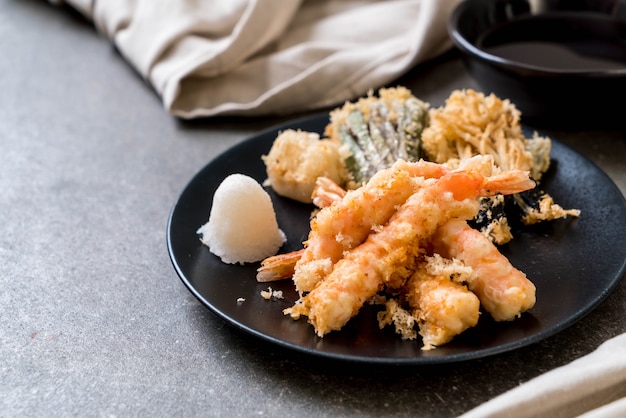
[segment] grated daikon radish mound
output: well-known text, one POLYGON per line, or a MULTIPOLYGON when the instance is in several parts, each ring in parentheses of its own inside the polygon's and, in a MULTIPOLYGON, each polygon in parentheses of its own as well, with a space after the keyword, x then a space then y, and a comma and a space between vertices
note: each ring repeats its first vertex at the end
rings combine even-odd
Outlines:
POLYGON ((201 237, 202 243, 208 246, 210 251, 221 258, 223 262, 233 264, 259 261, 276 253, 281 246, 286 240, 285 234, 279 229, 274 209, 269 195, 255 179, 242 174, 232 174, 225 178, 215 192, 208 222, 199 228, 197 232, 201 237))

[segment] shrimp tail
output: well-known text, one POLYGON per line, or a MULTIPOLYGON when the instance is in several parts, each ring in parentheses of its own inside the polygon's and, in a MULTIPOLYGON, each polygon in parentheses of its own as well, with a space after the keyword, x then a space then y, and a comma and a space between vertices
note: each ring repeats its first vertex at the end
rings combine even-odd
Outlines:
POLYGON ((493 196, 498 194, 509 195, 518 193, 533 189, 536 185, 535 181, 530 178, 528 171, 516 170, 511 170, 485 178, 480 191, 480 196, 493 196))
POLYGON ((290 253, 280 254, 266 258, 261 262, 261 266, 257 270, 257 274, 256 278, 258 282, 268 282, 291 278, 293 276, 295 269, 296 262, 301 258, 304 249, 300 250, 291 252, 290 253))
POLYGON ((459 201, 472 198, 477 199, 480 197, 493 196, 498 194, 507 195, 514 194, 534 188, 536 184, 529 176, 528 171, 514 170, 508 171, 486 177, 476 171, 465 171, 461 170, 451 172, 447 175, 439 179, 441 187, 452 193, 455 199, 459 201))
POLYGON ((340 186, 331 179, 326 177, 319 177, 316 181, 312 196, 313 204, 319 208, 323 208, 331 205, 333 202, 341 200, 346 195, 347 191, 340 186))

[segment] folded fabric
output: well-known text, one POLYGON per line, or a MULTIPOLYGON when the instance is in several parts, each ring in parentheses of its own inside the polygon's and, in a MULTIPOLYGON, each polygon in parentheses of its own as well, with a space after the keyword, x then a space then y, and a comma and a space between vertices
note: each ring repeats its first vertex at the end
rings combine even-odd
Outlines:
POLYGON ((194 0, 48 0, 58 4, 64 1, 93 21, 99 32, 110 39, 120 52, 155 89, 169 112, 182 118, 191 118, 224 114, 241 115, 284 114, 336 105, 391 82, 416 64, 438 55, 451 46, 446 27, 448 15, 458 0, 216 0, 199 2, 194 0))
POLYGON ((605 342, 591 353, 568 364, 539 376, 481 405, 465 414, 460 418, 513 417, 517 418, 530 417, 545 417, 558 418, 562 417, 613 418, 626 417, 626 333, 605 342))

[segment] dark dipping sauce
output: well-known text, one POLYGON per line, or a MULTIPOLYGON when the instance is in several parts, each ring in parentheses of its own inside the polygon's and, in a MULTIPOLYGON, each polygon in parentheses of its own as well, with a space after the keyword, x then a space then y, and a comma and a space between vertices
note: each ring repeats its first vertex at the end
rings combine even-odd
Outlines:
POLYGON ((478 47, 492 55, 533 67, 538 67, 559 72, 568 72, 573 71, 584 72, 620 70, 626 70, 626 21, 615 19, 605 15, 589 13, 584 15, 572 13, 555 13, 521 16, 504 24, 497 26, 480 36, 476 43, 478 47))

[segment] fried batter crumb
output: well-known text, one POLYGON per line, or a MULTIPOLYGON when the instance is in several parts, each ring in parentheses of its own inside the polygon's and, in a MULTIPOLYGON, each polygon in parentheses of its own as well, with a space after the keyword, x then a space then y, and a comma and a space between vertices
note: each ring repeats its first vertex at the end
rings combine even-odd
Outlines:
POLYGON ((260 292, 261 295, 264 299, 269 300, 272 298, 279 299, 284 299, 283 292, 280 290, 274 290, 270 287, 267 288, 269 289, 260 292))
POLYGON ((507 218, 499 218, 491 221, 488 225, 481 229, 481 232, 496 244, 501 245, 511 241, 513 237, 510 226, 508 222, 507 218))
POLYGON ((411 313, 400 306, 397 300, 393 299, 388 299, 384 304, 385 310, 377 313, 377 319, 381 329, 388 325, 393 324, 395 328, 396 333, 400 335, 403 340, 413 340, 417 338, 417 333, 415 329, 416 319, 411 313))
POLYGON ((527 225, 531 225, 544 220, 551 220, 559 218, 564 218, 568 216, 576 217, 580 216, 580 210, 576 209, 563 209, 560 205, 556 204, 551 196, 546 194, 540 198, 542 199, 538 203, 538 209, 532 208, 523 216, 522 221, 527 225))

